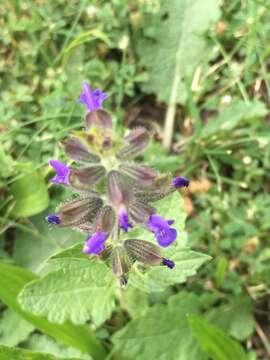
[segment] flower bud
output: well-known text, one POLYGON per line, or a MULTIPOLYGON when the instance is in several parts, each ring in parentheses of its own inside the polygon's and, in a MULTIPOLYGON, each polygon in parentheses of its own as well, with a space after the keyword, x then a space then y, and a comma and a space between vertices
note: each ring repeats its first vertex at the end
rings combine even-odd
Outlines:
POLYGON ((94 225, 94 231, 97 232, 101 232, 110 233, 112 230, 115 223, 116 218, 115 213, 112 207, 107 205, 101 209, 96 218, 94 225))
POLYGON ((172 260, 162 257, 160 252, 160 248, 154 244, 144 240, 133 239, 129 239, 124 242, 124 248, 126 249, 127 253, 131 260, 140 262, 147 265, 161 265, 166 266, 171 269, 172 269, 176 266, 172 260))
POLYGON ((123 176, 117 171, 113 170, 108 173, 108 196, 111 203, 118 207, 122 206, 124 204, 128 204, 131 199, 131 192, 129 191, 128 184, 125 182, 123 176))
POLYGON ((146 166, 134 164, 130 165, 131 164, 121 164, 119 167, 120 170, 129 177, 136 182, 139 186, 146 187, 150 186, 157 175, 156 171, 146 166))
POLYGON ((105 173, 106 171, 104 167, 100 165, 93 165, 93 166, 81 169, 74 169, 74 168, 70 170, 69 181, 70 185, 76 189, 81 190, 83 190, 92 189, 92 185, 99 181, 105 173))
POLYGON ((112 127, 112 121, 111 117, 106 111, 102 109, 98 109, 98 110, 93 111, 86 114, 85 120, 87 129, 94 127, 102 129, 108 128, 111 129, 112 127))
POLYGON ((93 222, 95 218, 103 203, 103 201, 96 197, 78 197, 73 200, 63 205, 59 208, 58 214, 60 218, 62 226, 76 226, 81 225, 85 223, 93 222))
POLYGON ((139 201, 133 201, 129 206, 129 214, 132 220, 137 223, 144 223, 148 220, 151 215, 155 213, 155 208, 147 204, 143 203, 139 201))
POLYGON ((129 271, 130 265, 129 263, 124 249, 120 247, 116 247, 113 251, 112 256, 112 265, 113 273, 119 278, 121 278, 129 271))
POLYGON ((127 145, 122 148, 117 152, 116 156, 120 159, 126 160, 128 158, 132 158, 136 156, 142 151, 146 148, 149 142, 149 133, 146 129, 142 128, 136 128, 138 129, 131 130, 131 131, 128 136, 125 137, 125 141, 127 142, 127 145))
POLYGON ((124 242, 124 246, 130 258, 148 265, 160 265, 162 262, 162 258, 159 247, 147 241, 143 240, 133 239, 129 239, 124 242))
POLYGON ((100 161, 100 159, 98 155, 92 154, 79 138, 75 137, 72 137, 63 141, 62 142, 63 146, 66 153, 71 159, 78 161, 82 161, 92 163, 96 163, 100 161))

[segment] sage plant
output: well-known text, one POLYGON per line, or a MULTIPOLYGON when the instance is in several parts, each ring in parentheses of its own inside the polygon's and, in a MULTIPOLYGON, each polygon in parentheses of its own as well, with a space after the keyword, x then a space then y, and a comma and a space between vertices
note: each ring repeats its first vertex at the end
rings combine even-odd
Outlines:
POLYGON ((143 152, 149 143, 150 133, 144 127, 139 127, 129 130, 128 134, 122 139, 113 132, 111 115, 103 109, 103 101, 109 96, 98 89, 92 90, 89 84, 84 82, 82 86, 83 90, 78 101, 88 109, 85 118, 85 129, 61 142, 66 154, 73 161, 75 165, 69 166, 57 160, 50 160, 49 164, 54 170, 56 174, 50 181, 55 184, 66 186, 77 195, 72 200, 60 205, 53 214, 47 216, 47 221, 59 227, 69 227, 86 233, 86 240, 82 251, 91 256, 98 256, 111 266, 113 272, 119 279, 122 284, 126 284, 128 272, 132 265, 136 261, 147 266, 165 266, 173 270, 175 265, 173 261, 162 256, 162 247, 170 246, 177 239, 177 232, 173 227, 174 219, 163 219, 155 210, 155 202, 167 196, 177 189, 189 186, 189 179, 182 177, 172 178, 171 174, 160 174, 155 170, 135 161, 136 156, 143 152), (152 232, 157 244, 141 239, 133 239, 123 240, 122 234, 137 226, 142 227, 152 232))

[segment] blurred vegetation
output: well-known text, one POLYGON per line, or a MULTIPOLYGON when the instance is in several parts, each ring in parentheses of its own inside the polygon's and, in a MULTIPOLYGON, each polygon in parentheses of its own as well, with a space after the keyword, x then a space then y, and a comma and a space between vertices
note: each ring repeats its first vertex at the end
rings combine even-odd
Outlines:
MULTIPOLYGON (((1 40, 0 81, 1 91, 0 114, 0 257, 5 263, 20 266, 39 274, 44 271, 44 262, 49 256, 82 239, 79 234, 64 231, 55 235, 45 223, 44 215, 68 194, 64 189, 55 191, 48 184, 49 174, 48 159, 63 157, 62 149, 56 144, 71 130, 81 128, 82 108, 76 103, 82 80, 88 80, 93 87, 99 87, 110 94, 105 107, 112 112, 116 131, 122 134, 125 126, 143 125, 154 130, 155 140, 144 154, 144 160, 156 168, 181 174, 191 179, 191 186, 182 193, 188 215, 187 226, 190 246, 213 256, 212 260, 184 285, 173 286, 165 292, 146 295, 139 292, 129 295, 104 325, 96 330, 97 337, 105 342, 109 350, 114 342, 116 359, 157 359, 164 359, 160 354, 170 344, 167 359, 268 359, 270 355, 270 250, 269 246, 270 210, 270 147, 269 114, 270 79, 269 69, 270 3, 259 0, 139 0, 83 1, 3 0, 0 5, 0 36, 1 40), (153 336, 151 326, 165 333, 171 330, 166 322, 171 320, 173 334, 163 338, 164 345, 138 338, 136 343, 127 340, 137 331, 153 336), (172 349, 186 334, 185 328, 191 329, 185 342, 194 342, 194 354, 183 350, 175 355, 172 349), (173 314, 178 310, 185 327, 179 330, 173 314), (161 145, 165 138, 169 139, 169 152, 161 145), (201 314, 186 318, 183 308, 188 313, 201 314)), ((76 350, 60 345, 46 335, 32 332, 36 326, 3 305, 0 323, 0 344, 50 353, 61 358, 90 358, 76 350)), ((0 351, 0 359, 23 358, 28 350, 9 350, 4 346, 0 351)))

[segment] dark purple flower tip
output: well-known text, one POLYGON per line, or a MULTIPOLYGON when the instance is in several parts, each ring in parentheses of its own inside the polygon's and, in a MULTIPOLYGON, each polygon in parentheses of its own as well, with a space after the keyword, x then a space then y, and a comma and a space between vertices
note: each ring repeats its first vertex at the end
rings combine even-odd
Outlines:
POLYGON ((189 186, 189 181, 190 183, 189 179, 188 179, 184 177, 179 177, 181 176, 174 178, 172 181, 172 186, 176 188, 187 187, 189 186))
POLYGON ((126 209, 124 206, 119 209, 119 222, 121 229, 125 231, 127 233, 129 228, 133 228, 133 225, 130 223, 129 222, 128 214, 126 209))
POLYGON ((80 95, 79 99, 77 100, 81 103, 84 104, 89 111, 94 111, 98 109, 103 109, 102 104, 104 100, 108 97, 108 94, 103 92, 99 89, 92 90, 90 86, 87 82, 83 82, 82 85, 83 91, 80 95))
POLYGON ((167 247, 168 246, 176 240, 177 236, 177 231, 173 228, 171 228, 167 221, 160 216, 155 214, 150 216, 148 221, 147 226, 151 232, 152 231, 155 235, 156 239, 159 245, 163 247, 167 247))
POLYGON ((47 222, 48 222, 55 225, 59 225, 61 222, 60 217, 58 215, 52 214, 50 216, 49 214, 46 218, 47 222))
POLYGON ((168 225, 171 225, 176 221, 172 220, 168 220, 166 221, 168 225))
POLYGON ((162 265, 166 266, 171 269, 173 269, 175 266, 175 264, 172 260, 164 258, 162 260, 162 265))
POLYGON ((56 174, 56 176, 50 180, 52 183, 59 184, 69 185, 69 175, 70 171, 69 167, 57 160, 50 160, 49 163, 51 167, 55 170, 56 174))
POLYGON ((108 237, 108 233, 102 232, 97 232, 95 233, 87 239, 83 249, 83 252, 87 254, 91 254, 98 255, 104 250, 105 250, 105 246, 104 244, 105 242, 108 237))

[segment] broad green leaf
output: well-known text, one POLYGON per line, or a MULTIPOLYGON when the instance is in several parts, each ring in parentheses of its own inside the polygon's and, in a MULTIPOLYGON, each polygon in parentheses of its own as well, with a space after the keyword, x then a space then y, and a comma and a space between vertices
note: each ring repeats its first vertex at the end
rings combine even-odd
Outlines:
MULTIPOLYGON (((4 346, 0 346, 0 359, 3 360, 58 360, 59 358, 49 354, 44 354, 18 348, 12 348, 4 346)), ((79 360, 79 358, 69 357, 68 359, 67 357, 64 359, 69 360, 79 360)))
POLYGON ((242 341, 249 337, 252 333, 254 328, 253 309, 252 303, 249 297, 240 297, 238 298, 232 297, 229 303, 219 307, 215 307, 208 315, 208 319, 216 325, 217 325, 232 336, 238 340, 242 341))
POLYGON ((79 358, 83 360, 91 360, 91 357, 89 355, 80 353, 79 351, 73 348, 65 346, 66 345, 56 343, 53 339, 48 336, 45 335, 33 334, 24 346, 26 348, 32 351, 43 353, 45 352, 53 355, 60 359, 74 358, 75 357, 79 358))
POLYGON ((205 254, 192 251, 188 249, 183 249, 176 247, 172 246, 164 252, 164 256, 174 261, 175 263, 175 269, 169 269, 162 266, 158 266, 149 268, 143 273, 134 267, 129 277, 129 283, 130 285, 147 292, 160 291, 164 290, 167 286, 182 283, 186 281, 187 277, 191 276, 196 274, 196 271, 202 264, 211 259, 211 257, 205 254))
POLYGON ((201 317, 197 315, 189 315, 189 323, 191 330, 193 334, 196 338, 202 349, 214 360, 227 360, 232 359, 243 360, 247 360, 248 358, 246 354, 240 344, 233 340, 225 333, 221 329, 211 324, 207 321, 201 317))
POLYGON ((147 294, 144 292, 137 289, 129 286, 121 292, 122 305, 128 312, 132 318, 138 318, 142 316, 147 311, 148 307, 148 303, 147 294))
POLYGON ((2 314, 0 321, 0 344, 8 346, 15 346, 27 339, 30 333, 34 330, 34 326, 32 324, 25 320, 14 311, 10 309, 6 309, 2 314))
POLYGON ((167 359, 174 360, 206 360, 207 357, 201 352, 196 342, 191 333, 187 322, 186 315, 190 313, 197 313, 199 304, 198 298, 193 294, 189 294, 184 292, 170 298, 169 305, 156 305, 149 309, 142 317, 132 320, 122 329, 113 335, 112 340, 115 345, 114 350, 120 352, 125 359, 134 360, 150 360, 148 359, 163 360, 167 359))
POLYGON ((31 216, 37 214, 41 212, 48 207, 49 203, 49 199, 47 187, 44 180, 42 176, 38 171, 34 169, 33 165, 27 163, 25 165, 26 169, 24 169, 23 174, 20 178, 13 183, 10 190, 14 200, 15 204, 12 210, 12 215, 18 217, 26 217, 31 216))
POLYGON ((264 103, 258 100, 255 100, 249 103, 239 100, 237 100, 220 110, 218 117, 207 122, 206 126, 204 126, 202 133, 202 137, 207 137, 221 131, 230 131, 241 123, 242 119, 243 120, 251 119, 257 117, 262 117, 267 115, 268 111, 264 103))
POLYGON ((105 320, 109 318, 115 305, 114 298, 114 293, 116 284, 115 279, 111 272, 105 264, 95 259, 87 261, 80 261, 70 262, 70 266, 48 274, 42 278, 34 281, 25 286, 18 299, 23 309, 31 312, 36 315, 45 316, 52 322, 60 324, 68 320, 76 324, 82 324, 91 318, 95 325, 101 325, 105 320))
POLYGON ((202 65, 209 60, 211 52, 207 45, 203 35, 219 17, 219 9, 217 0, 169 0, 164 1, 159 14, 154 16, 159 18, 155 22, 153 34, 155 34, 153 39, 143 39, 139 44, 138 51, 141 63, 148 71, 149 77, 148 82, 143 85, 143 90, 149 93, 156 93, 159 100, 172 103, 185 103, 187 96, 187 90, 185 80, 190 81, 197 66, 202 65))
POLYGON ((14 258, 17 264, 30 270, 39 273, 43 271, 48 257, 68 247, 77 242, 81 241, 86 237, 82 233, 66 229, 49 226, 45 220, 45 213, 31 218, 31 227, 29 227, 28 231, 20 229, 16 231, 16 239, 14 249, 14 258))
POLYGON ((103 359, 106 353, 101 344, 96 340, 95 336, 89 328, 85 326, 76 326, 66 321, 64 324, 52 324, 46 319, 41 317, 35 316, 32 314, 23 310, 17 301, 17 297, 19 293, 27 283, 37 279, 37 276, 30 272, 21 268, 20 268, 0 262, 0 299, 13 310, 19 314, 23 318, 30 323, 43 332, 66 344, 66 345, 71 346, 89 354, 96 360, 103 359))

